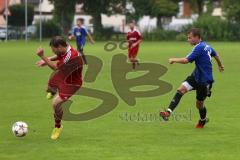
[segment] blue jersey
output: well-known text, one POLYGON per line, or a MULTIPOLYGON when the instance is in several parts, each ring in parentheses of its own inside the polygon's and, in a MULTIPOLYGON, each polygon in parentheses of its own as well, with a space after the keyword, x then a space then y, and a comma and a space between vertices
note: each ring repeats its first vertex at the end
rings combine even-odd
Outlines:
POLYGON ((217 54, 212 47, 207 44, 206 42, 202 41, 200 43, 195 46, 190 54, 185 58, 189 59, 187 60, 192 63, 194 60, 195 62, 195 68, 193 72, 193 76, 194 76, 197 83, 204 84, 214 83, 212 72, 212 63, 211 59, 212 57, 217 55, 217 54))
POLYGON ((79 27, 75 27, 73 31, 73 34, 76 38, 76 42, 78 47, 83 48, 83 45, 84 47, 86 41, 86 37, 88 33, 87 29, 83 26, 79 27))

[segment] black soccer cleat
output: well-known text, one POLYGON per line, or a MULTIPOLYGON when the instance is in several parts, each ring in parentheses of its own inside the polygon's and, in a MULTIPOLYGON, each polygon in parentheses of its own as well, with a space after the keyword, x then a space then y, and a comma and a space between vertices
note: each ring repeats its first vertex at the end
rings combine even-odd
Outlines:
POLYGON ((195 128, 204 128, 205 124, 209 122, 209 120, 210 119, 206 118, 203 120, 200 119, 196 125, 195 128))

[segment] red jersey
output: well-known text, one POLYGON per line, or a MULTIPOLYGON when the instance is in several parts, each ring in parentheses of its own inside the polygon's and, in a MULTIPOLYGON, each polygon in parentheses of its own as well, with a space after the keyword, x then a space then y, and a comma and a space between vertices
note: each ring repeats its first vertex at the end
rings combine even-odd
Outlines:
POLYGON ((77 51, 70 46, 68 46, 67 51, 65 54, 58 56, 58 59, 57 66, 60 72, 62 72, 65 78, 64 82, 68 84, 78 84, 82 83, 82 60, 78 51, 77 51))
MULTIPOLYGON (((142 39, 141 33, 139 31, 139 29, 138 31, 135 27, 132 31, 131 28, 127 33, 127 39, 129 43, 129 49, 133 43, 137 42, 137 41, 142 39)), ((140 45, 135 46, 137 47, 140 45)))
POLYGON ((58 69, 54 72, 52 74, 48 82, 48 87, 47 91, 54 91, 58 90, 59 94, 60 97, 64 100, 66 100, 76 93, 81 87, 82 85, 82 66, 83 62, 81 57, 78 51, 77 51, 70 46, 67 47, 67 51, 64 55, 59 55, 57 61, 58 59, 57 65, 58 69))

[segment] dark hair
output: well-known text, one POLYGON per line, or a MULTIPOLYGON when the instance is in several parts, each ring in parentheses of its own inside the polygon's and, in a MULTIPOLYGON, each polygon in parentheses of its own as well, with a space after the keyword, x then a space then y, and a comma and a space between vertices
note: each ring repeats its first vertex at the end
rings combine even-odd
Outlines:
POLYGON ((189 30, 188 33, 189 35, 191 32, 194 37, 198 36, 200 39, 201 37, 201 32, 199 28, 193 28, 189 30))
POLYGON ((67 47, 68 45, 64 37, 60 36, 56 36, 52 38, 49 44, 51 46, 56 48, 60 46, 67 47))
POLYGON ((128 24, 129 23, 130 24, 131 23, 136 24, 136 21, 134 20, 129 20, 128 24))
POLYGON ((78 18, 77 21, 79 21, 83 23, 84 23, 84 19, 82 18, 78 18))

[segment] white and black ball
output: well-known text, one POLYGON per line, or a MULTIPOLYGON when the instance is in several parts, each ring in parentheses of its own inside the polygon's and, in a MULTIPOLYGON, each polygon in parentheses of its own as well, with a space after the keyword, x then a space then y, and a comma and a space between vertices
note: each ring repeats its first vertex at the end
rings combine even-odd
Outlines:
POLYGON ((26 136, 26 135, 28 132, 28 126, 25 122, 19 121, 17 122, 15 122, 12 127, 12 131, 15 136, 18 137, 22 137, 26 136))

